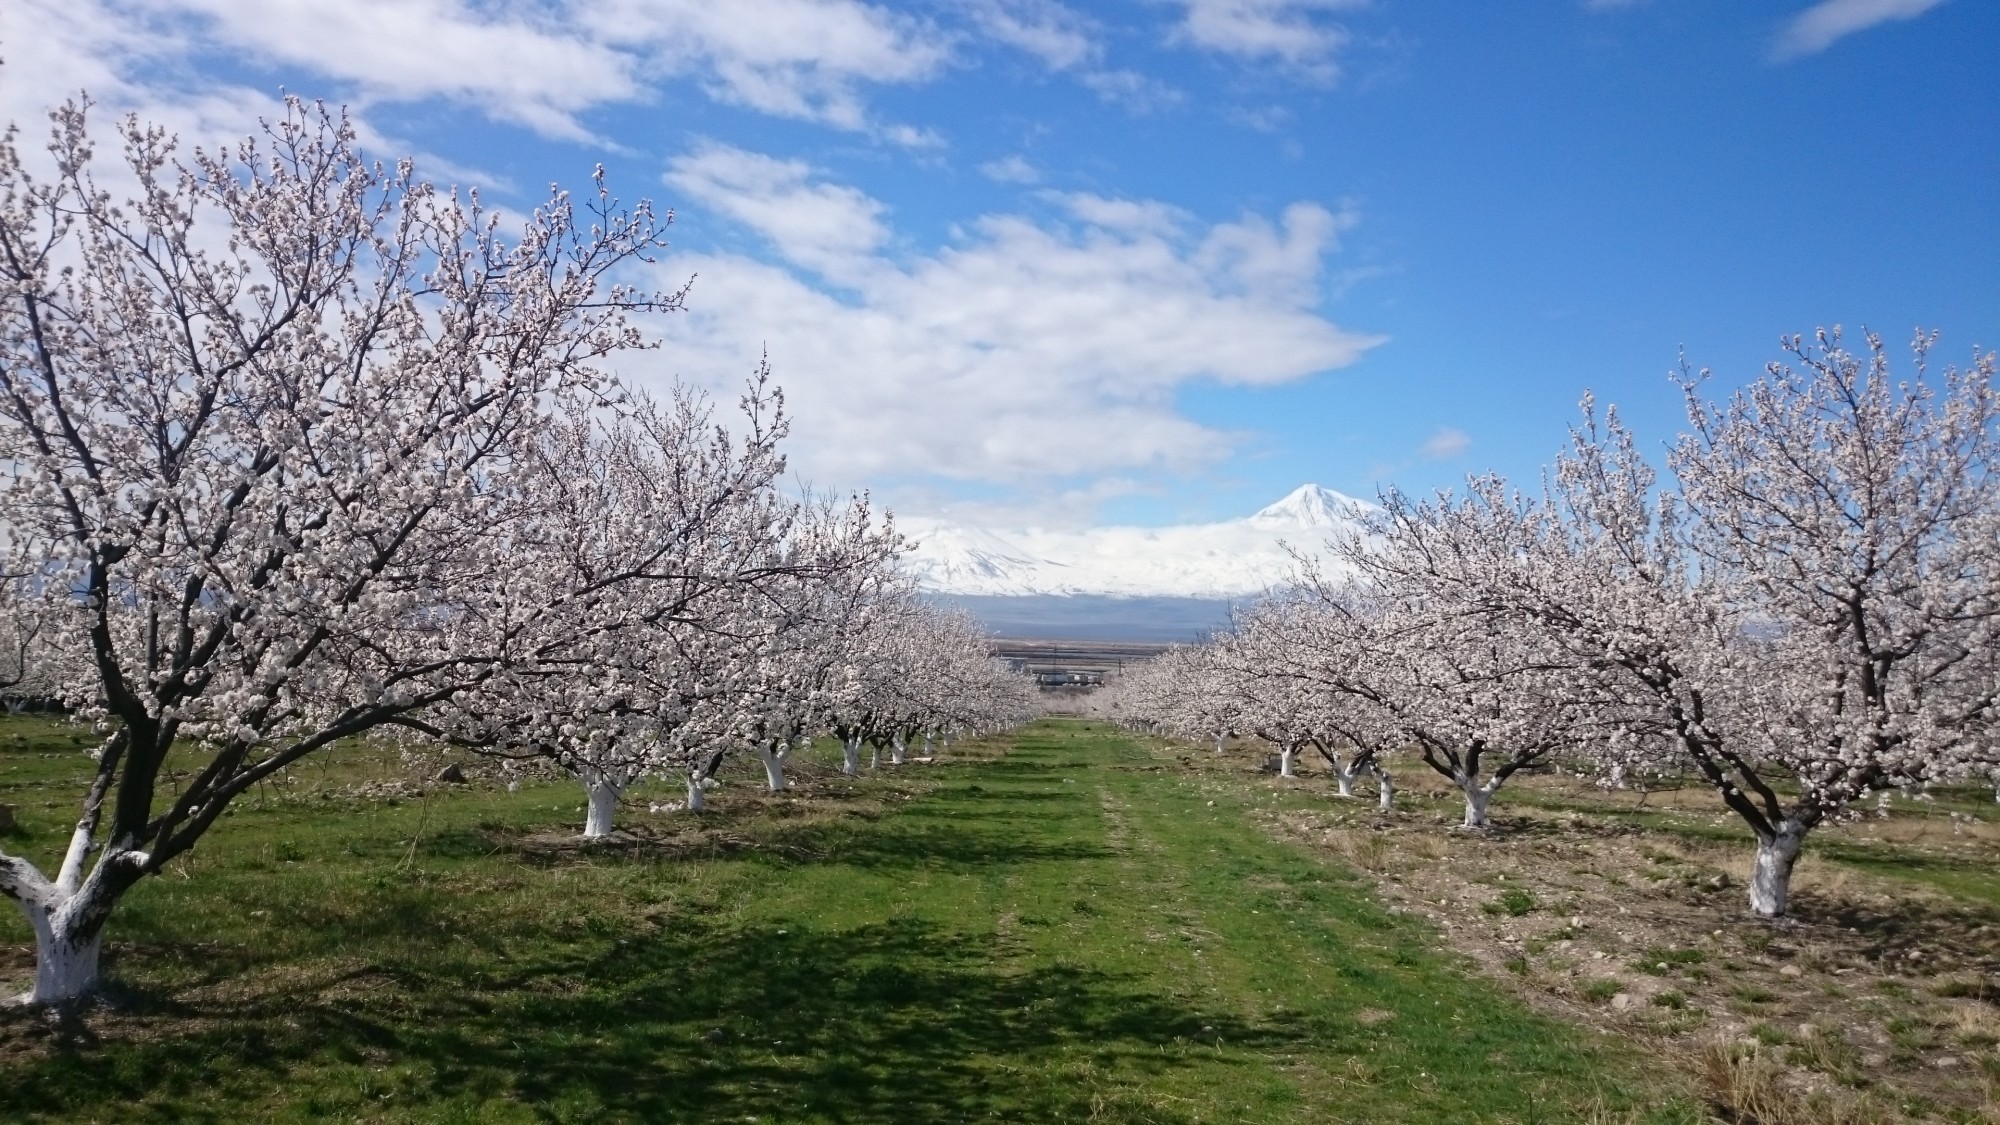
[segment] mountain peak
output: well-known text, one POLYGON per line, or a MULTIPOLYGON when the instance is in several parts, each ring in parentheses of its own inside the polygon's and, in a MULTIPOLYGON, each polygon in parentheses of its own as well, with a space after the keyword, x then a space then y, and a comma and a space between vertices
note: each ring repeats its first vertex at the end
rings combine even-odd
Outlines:
POLYGON ((1274 503, 1256 512, 1250 519, 1266 523, 1291 523, 1317 527, 1324 527, 1350 522, 1369 507, 1363 502, 1312 482, 1301 486, 1274 503))

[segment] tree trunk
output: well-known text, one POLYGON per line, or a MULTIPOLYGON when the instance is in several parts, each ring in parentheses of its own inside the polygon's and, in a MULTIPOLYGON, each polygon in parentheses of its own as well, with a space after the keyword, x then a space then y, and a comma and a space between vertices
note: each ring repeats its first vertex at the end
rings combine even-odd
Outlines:
POLYGON ((1373 767, 1373 772, 1378 782, 1378 806, 1380 810, 1385 812, 1391 809, 1395 790, 1392 776, 1385 768, 1378 764, 1373 767))
POLYGON ((36 935, 36 976, 31 990, 20 999, 30 1005, 62 1005, 87 996, 98 984, 103 922, 102 916, 91 922, 85 920, 90 912, 78 909, 84 904, 72 896, 58 906, 20 901, 19 905, 36 935))
POLYGON ((64 862, 57 876, 56 887, 66 893, 70 893, 80 886, 84 875, 84 866, 93 849, 92 828, 81 822, 73 832, 64 862))
POLYGON ((906 745, 904 737, 900 733, 892 737, 891 749, 892 753, 891 758, 893 764, 899 766, 905 764, 906 756, 906 745))
POLYGON ((687 779, 686 789, 687 793, 686 807, 689 812, 700 812, 705 810, 705 797, 704 778, 691 774, 687 779))
POLYGON ((1466 811, 1462 827, 1469 829, 1485 829, 1488 825, 1487 810, 1492 794, 1482 787, 1466 784, 1461 786, 1466 801, 1466 811))
POLYGON ((1225 751, 1225 733, 1218 732, 1215 736, 1215 753, 1221 756, 1225 751))
POLYGON ((1288 778, 1295 777, 1294 765, 1297 754, 1297 748, 1289 746, 1281 748, 1280 759, 1280 776, 1288 778))
POLYGON ((770 791, 779 792, 788 789, 788 783, 785 773, 784 757, 777 753, 770 744, 760 744, 757 751, 767 773, 767 780, 770 791))
POLYGON ((583 834, 584 838, 600 838, 612 833, 616 808, 620 793, 619 787, 605 781, 587 783, 588 804, 587 819, 583 834))
POLYGON ((857 737, 843 740, 842 744, 843 758, 842 773, 850 777, 856 776, 859 771, 859 749, 861 740, 857 737))
POLYGON ((1771 919, 1786 915, 1790 880, 1807 830, 1795 821, 1786 821, 1780 824, 1777 834, 1769 838, 1759 838, 1749 886, 1750 909, 1754 915, 1771 919))
POLYGON ((1348 765, 1343 765, 1336 760, 1332 762, 1337 788, 1337 796, 1344 798, 1350 798, 1354 796, 1353 785, 1359 771, 1348 765))
POLYGON ((922 754, 926 759, 934 756, 932 747, 933 735, 927 732, 923 735, 922 754))
POLYGON ((879 769, 880 745, 878 742, 871 742, 870 747, 869 764, 868 768, 872 771, 879 769))

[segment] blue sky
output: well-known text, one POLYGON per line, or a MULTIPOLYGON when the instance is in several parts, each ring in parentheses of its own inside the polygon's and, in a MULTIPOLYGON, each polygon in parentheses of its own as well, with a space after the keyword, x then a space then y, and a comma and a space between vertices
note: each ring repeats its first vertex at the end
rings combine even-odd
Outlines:
POLYGON ((1559 444, 1585 388, 1619 405, 1650 439, 1674 434, 1679 403, 1665 376, 1681 352, 1731 386, 1778 356, 1778 336, 1838 323, 1903 341, 1917 325, 1941 330, 1946 361, 2000 344, 2000 110, 1990 59, 2000 44, 2000 5, 1974 0, 1651 0, 1478 4, 1390 0, 989 0, 896 4, 838 0, 635 0, 485 4, 456 0, 12 0, 0 14, 0 103, 29 125, 53 98, 83 86, 109 110, 137 110, 203 142, 242 133, 283 88, 352 106, 375 147, 519 208, 551 182, 580 186, 601 161, 619 193, 676 208, 675 252, 657 266, 662 283, 698 274, 690 312, 657 327, 667 347, 626 366, 631 379, 729 388, 766 348, 796 410, 795 466, 814 485, 872 489, 901 510, 991 526, 1210 520, 1246 513, 1309 480, 1365 497, 1386 483, 1427 490, 1487 469, 1530 480, 1559 444))

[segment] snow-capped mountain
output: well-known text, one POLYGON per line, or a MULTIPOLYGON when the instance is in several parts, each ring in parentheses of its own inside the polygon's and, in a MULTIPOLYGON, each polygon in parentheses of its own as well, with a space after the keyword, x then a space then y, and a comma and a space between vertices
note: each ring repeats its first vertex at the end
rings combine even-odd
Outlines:
POLYGON ((1149 528, 1113 526, 1073 532, 1033 529, 999 533, 928 520, 900 520, 899 525, 917 544, 905 564, 925 588, 939 593, 982 596, 1103 595, 1123 597, 1232 598, 1255 594, 1283 581, 1296 567, 1284 545, 1316 553, 1332 531, 1350 526, 1371 505, 1310 483, 1248 517, 1216 523, 1149 528))
POLYGON ((1045 572, 1062 569, 1062 564, 1037 557, 989 532, 930 521, 899 520, 899 529, 919 544, 905 560, 906 566, 930 590, 963 593, 1038 593, 1037 584, 1048 580, 1038 577, 1045 572))
POLYGON ((1279 500, 1248 517, 1247 522, 1263 526, 1286 529, 1303 527, 1325 531, 1348 527, 1364 514, 1373 509, 1373 505, 1316 484, 1304 484, 1279 500))

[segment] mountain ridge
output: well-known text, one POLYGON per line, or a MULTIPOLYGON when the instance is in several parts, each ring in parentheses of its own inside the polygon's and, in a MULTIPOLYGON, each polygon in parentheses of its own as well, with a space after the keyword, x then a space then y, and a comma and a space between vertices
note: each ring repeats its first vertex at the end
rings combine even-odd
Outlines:
POLYGON ((1285 581, 1297 568, 1287 546, 1314 554, 1332 533, 1355 527, 1372 505, 1310 482, 1252 514, 1234 520, 1153 528, 1109 526, 1075 532, 1028 529, 1003 534, 937 520, 898 521, 916 543, 903 564, 925 590, 935 593, 987 597, 1087 596, 1091 597, 1232 599, 1256 595, 1285 581))

